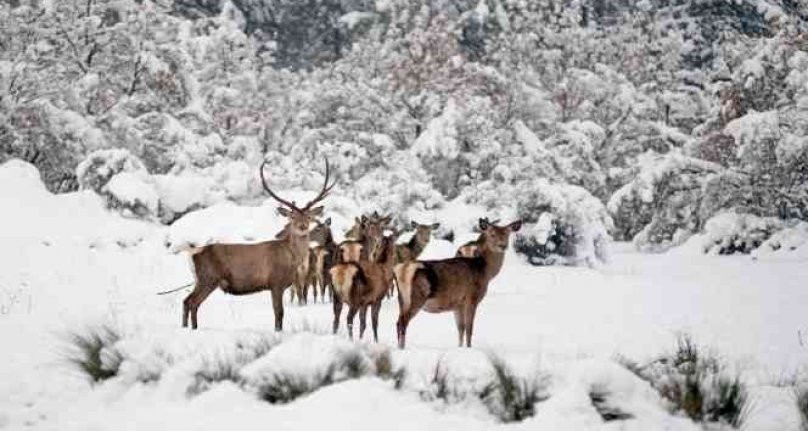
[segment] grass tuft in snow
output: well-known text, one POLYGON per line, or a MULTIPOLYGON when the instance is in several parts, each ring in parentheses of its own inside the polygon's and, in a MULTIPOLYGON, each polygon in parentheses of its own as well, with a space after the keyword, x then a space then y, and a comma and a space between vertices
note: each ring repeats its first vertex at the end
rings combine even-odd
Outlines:
POLYGON ((749 405, 748 390, 738 375, 733 376, 729 375, 717 357, 706 352, 687 335, 678 338, 675 351, 659 358, 646 365, 641 365, 623 358, 619 360, 625 367, 649 383, 665 399, 670 403, 673 411, 679 411, 698 422, 722 423, 738 429, 742 424, 749 405))
POLYGON ((371 373, 372 369, 365 357, 359 349, 355 349, 343 353, 333 360, 325 372, 319 373, 312 376, 301 375, 292 371, 279 370, 260 384, 256 389, 261 399, 273 404, 282 404, 290 402, 302 396, 313 392, 323 387, 336 383, 362 377, 371 373))
POLYGON ((436 364, 428 390, 421 392, 421 398, 428 401, 439 400, 446 404, 459 404, 471 399, 477 399, 484 405, 491 414, 504 423, 523 421, 535 414, 535 406, 548 398, 547 392, 548 380, 545 376, 533 377, 524 377, 517 375, 499 356, 489 353, 488 358, 493 371, 491 380, 481 387, 469 387, 452 378, 452 370, 441 360, 436 364))
POLYGON ((548 380, 545 376, 531 377, 523 377, 516 375, 500 357, 492 353, 488 355, 495 375, 494 381, 489 385, 489 391, 483 399, 490 412, 504 422, 516 422, 524 420, 534 415, 536 405, 548 398, 547 392, 548 380))
POLYGON ((97 328, 87 329, 83 332, 74 332, 69 334, 69 350, 66 356, 68 361, 79 369, 82 373, 86 375, 94 382, 101 382, 117 375, 124 358, 121 352, 113 346, 121 339, 119 333, 110 326, 102 325, 97 328))
POLYGON ((801 386, 795 386, 795 395, 796 399, 797 407, 800 417, 800 431, 808 431, 808 385, 803 385, 801 386))
POLYGON ((607 422, 619 420, 627 420, 635 417, 631 414, 623 411, 609 402, 610 393, 606 388, 600 387, 594 387, 590 389, 589 395, 590 401, 595 409, 604 421, 607 422))
POLYGON ((203 360, 203 367, 195 372, 193 382, 186 391, 189 396, 197 395, 207 390, 217 383, 228 381, 240 385, 244 383, 239 371, 243 366, 265 355, 280 342, 277 338, 263 337, 252 343, 237 342, 234 356, 218 355, 212 358, 203 360))

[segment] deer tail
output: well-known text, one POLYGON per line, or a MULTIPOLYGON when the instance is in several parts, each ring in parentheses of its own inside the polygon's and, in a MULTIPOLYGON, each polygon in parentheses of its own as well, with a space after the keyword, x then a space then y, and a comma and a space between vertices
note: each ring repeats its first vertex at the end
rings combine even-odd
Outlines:
POLYGON ((417 270, 424 267, 423 263, 411 261, 398 264, 394 267, 394 272, 396 283, 398 287, 399 297, 401 301, 402 309, 408 309, 411 303, 412 285, 414 276, 417 270))

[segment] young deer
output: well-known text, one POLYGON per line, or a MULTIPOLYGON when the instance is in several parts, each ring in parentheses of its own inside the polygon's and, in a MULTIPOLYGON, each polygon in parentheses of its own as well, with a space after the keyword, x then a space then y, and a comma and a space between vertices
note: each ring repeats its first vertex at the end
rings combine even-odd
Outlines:
POLYGON ((371 318, 374 340, 378 343, 378 317, 382 301, 389 287, 394 281, 393 268, 396 262, 395 247, 399 233, 394 231, 391 235, 383 238, 379 260, 374 262, 363 260, 336 264, 330 271, 333 282, 335 294, 333 305, 334 316, 333 325, 333 333, 337 332, 343 303, 349 306, 346 322, 350 337, 353 338, 353 322, 356 312, 360 311, 360 339, 362 338, 366 327, 366 316, 368 307, 371 307, 371 318))
POLYGON ((289 225, 284 230, 279 239, 253 244, 213 244, 191 250, 196 282, 193 292, 186 297, 183 303, 182 327, 187 327, 189 314, 193 330, 198 327, 197 315, 198 309, 211 292, 218 287, 228 294, 241 295, 255 293, 265 290, 271 290, 276 330, 282 331, 283 311, 283 292, 290 285, 300 286, 304 283, 308 265, 309 227, 316 217, 322 214, 323 206, 312 207, 327 196, 336 183, 329 184, 330 169, 327 159, 324 185, 318 195, 303 207, 299 208, 293 203, 282 199, 269 188, 264 177, 264 167, 267 162, 261 165, 260 174, 263 186, 270 196, 283 205, 278 208, 278 212, 289 220, 289 225))
MULTIPOLYGON (((396 262, 401 263, 416 260, 429 243, 433 231, 439 228, 440 223, 426 224, 422 224, 412 221, 411 228, 415 230, 415 234, 411 238, 406 244, 396 245, 396 262)), ((392 284, 387 296, 391 298, 395 290, 392 284)))
POLYGON ((416 261, 395 265, 395 275, 399 291, 399 300, 400 314, 397 324, 398 346, 404 349, 407 326, 415 314, 421 309, 431 313, 454 311, 458 332, 459 345, 462 347, 464 340, 467 347, 471 347, 473 328, 477 306, 486 294, 489 283, 500 271, 511 234, 519 230, 522 222, 516 221, 506 226, 499 226, 492 224, 486 219, 480 219, 479 226, 482 232, 479 242, 479 255, 471 258, 461 257, 429 261, 416 261))

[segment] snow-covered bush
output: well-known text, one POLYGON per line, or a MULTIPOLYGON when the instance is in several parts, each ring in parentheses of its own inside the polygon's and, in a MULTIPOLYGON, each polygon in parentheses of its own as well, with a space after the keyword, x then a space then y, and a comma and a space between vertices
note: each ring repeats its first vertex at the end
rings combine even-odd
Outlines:
POLYGON ((492 181, 481 184, 467 199, 481 203, 490 210, 489 217, 520 218, 525 223, 515 238, 515 250, 528 258, 529 262, 535 265, 551 265, 555 264, 570 265, 593 265, 608 258, 607 248, 613 223, 604 205, 588 191, 581 187, 538 178, 521 180, 512 185, 502 184, 492 181))
POLYGON ((704 228, 703 252, 710 254, 718 254, 723 255, 739 253, 747 254, 760 246, 774 233, 782 229, 784 225, 783 221, 770 217, 764 217, 727 211, 718 214, 706 221, 704 228))
POLYGON ((120 212, 126 217, 147 218, 157 215, 159 203, 159 197, 153 186, 149 181, 148 177, 129 172, 122 172, 113 176, 102 189, 102 194, 106 199, 109 208, 120 212))
POLYGON ((121 212, 124 216, 140 218, 150 218, 157 215, 159 204, 159 197, 152 183, 148 172, 142 162, 128 151, 124 149, 108 149, 93 152, 77 166, 76 173, 81 189, 94 191, 106 199, 108 208, 121 212))
POLYGON ((758 257, 788 254, 796 258, 808 256, 808 223, 799 221, 792 226, 787 227, 774 233, 766 240, 753 252, 753 256, 758 257))
POLYGON ((76 175, 81 189, 89 189, 101 194, 104 188, 111 179, 116 175, 123 172, 139 175, 148 175, 148 171, 140 159, 125 149, 103 149, 91 153, 76 167, 76 175))
POLYGON ((662 250, 681 243, 701 228, 703 222, 700 218, 700 208, 704 182, 713 174, 722 170, 720 166, 710 162, 685 156, 676 151, 662 156, 649 155, 641 165, 641 171, 633 180, 615 192, 609 200, 608 207, 616 221, 617 239, 632 239, 637 247, 643 250, 662 250))

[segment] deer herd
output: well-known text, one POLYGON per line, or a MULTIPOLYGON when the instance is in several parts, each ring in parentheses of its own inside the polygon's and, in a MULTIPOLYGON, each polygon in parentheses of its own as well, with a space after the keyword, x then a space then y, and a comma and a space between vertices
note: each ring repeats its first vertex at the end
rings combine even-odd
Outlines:
POLYGON ((215 288, 234 295, 244 295, 267 290, 271 292, 276 331, 283 330, 283 293, 289 286, 300 304, 305 304, 311 288, 315 303, 319 295, 325 303, 327 295, 333 304, 333 332, 337 333, 343 306, 347 307, 346 325, 349 336, 353 338, 354 317, 359 313, 359 338, 364 336, 368 308, 370 312, 374 340, 378 342, 378 318, 383 299, 393 296, 397 287, 400 314, 396 326, 399 347, 404 349, 408 324, 421 309, 432 314, 453 311, 456 321, 459 345, 470 347, 477 307, 486 294, 489 283, 500 271, 511 233, 520 230, 521 220, 504 226, 484 218, 479 221, 480 234, 477 240, 461 245, 455 257, 438 260, 417 260, 439 224, 419 224, 411 221, 410 227, 416 232, 406 244, 396 244, 401 232, 391 226, 391 217, 375 213, 355 218, 354 226, 346 233, 346 240, 338 244, 334 240, 331 229, 331 219, 319 220, 323 214, 323 206, 315 206, 328 196, 337 182, 330 182, 330 168, 326 159, 325 181, 317 196, 302 207, 283 199, 271 190, 264 176, 265 161, 260 170, 260 177, 265 191, 280 204, 276 211, 287 219, 287 224, 273 240, 251 244, 214 244, 188 249, 195 274, 195 288, 183 301, 182 325, 198 328, 198 308, 215 288))

